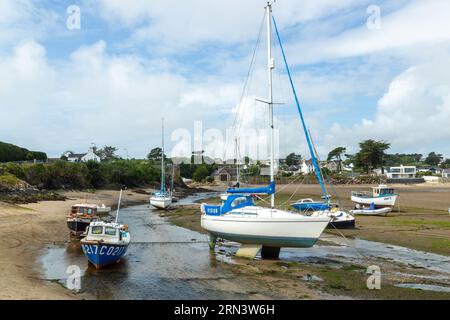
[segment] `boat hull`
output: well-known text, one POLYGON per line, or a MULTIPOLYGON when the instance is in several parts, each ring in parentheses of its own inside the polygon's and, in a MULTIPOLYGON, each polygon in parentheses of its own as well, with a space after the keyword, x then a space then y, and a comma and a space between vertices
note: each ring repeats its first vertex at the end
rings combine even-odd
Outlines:
POLYGON ((353 195, 352 194, 351 199, 352 201, 359 204, 369 205, 373 203, 376 207, 392 207, 395 205, 398 195, 393 195, 378 197, 364 197, 353 195))
POLYGON ((84 219, 83 220, 79 219, 72 219, 67 221, 67 226, 72 234, 76 235, 80 235, 86 231, 86 229, 89 225, 92 220, 84 219))
POLYGON ((390 207, 384 207, 386 208, 372 209, 363 209, 357 210, 357 209, 349 211, 353 214, 356 215, 359 215, 378 216, 384 215, 384 216, 388 214, 393 209, 390 207))
POLYGON ((150 204, 154 207, 158 209, 162 209, 163 210, 169 208, 172 204, 172 199, 170 198, 166 198, 152 197, 150 200, 150 204))
POLYGON ((87 257, 88 261, 98 269, 114 263, 119 262, 122 257, 126 254, 128 248, 128 244, 110 244, 95 242, 83 241, 82 239, 81 245, 84 255, 87 257))
POLYGON ((261 218, 257 216, 251 217, 232 215, 212 216, 203 214, 201 220, 202 227, 214 236, 245 244, 257 244, 275 247, 299 247, 304 248, 311 247, 315 244, 330 220, 329 218, 313 218, 292 214, 291 217, 276 218, 266 217, 261 218))
POLYGON ((355 228, 355 219, 350 219, 352 220, 347 220, 341 221, 343 220, 332 221, 328 224, 327 228, 330 229, 351 229, 355 228))

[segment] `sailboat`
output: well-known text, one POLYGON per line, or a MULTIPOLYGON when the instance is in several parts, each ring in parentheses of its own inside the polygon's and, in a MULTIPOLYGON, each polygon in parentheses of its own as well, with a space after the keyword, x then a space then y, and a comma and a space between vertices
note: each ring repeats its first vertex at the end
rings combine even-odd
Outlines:
POLYGON ((90 223, 90 224, 86 231, 86 237, 81 240, 81 245, 84 255, 87 257, 88 261, 98 269, 119 261, 126 253, 131 240, 130 233, 128 230, 128 226, 118 223, 119 212, 122 196, 122 190, 120 190, 119 202, 118 205, 115 222, 95 221, 90 223))
MULTIPOLYGON (((277 28, 275 20, 272 15, 272 5, 269 1, 265 8, 267 21, 269 94, 267 103, 269 107, 270 151, 270 183, 267 187, 255 188, 231 188, 227 190, 228 196, 221 206, 204 204, 201 205, 201 226, 210 234, 210 247, 214 248, 217 237, 245 244, 262 245, 261 254, 264 258, 264 252, 270 252, 271 257, 277 257, 281 247, 310 247, 314 245, 330 221, 330 216, 312 216, 302 215, 297 212, 275 209, 275 189, 274 172, 275 168, 274 157, 274 141, 273 100, 272 75, 274 67, 274 60, 272 56, 272 20, 274 25, 291 85, 306 138, 311 154, 313 154, 312 147, 297 97, 277 28), (257 206, 252 199, 256 195, 270 195, 270 207, 257 206)), ((316 162, 313 157, 314 166, 318 167, 316 162)), ((317 175, 320 170, 316 170, 317 175)))
POLYGON ((150 198, 150 204, 154 207, 158 209, 166 209, 170 207, 172 203, 172 192, 168 192, 166 189, 165 176, 164 151, 164 119, 162 119, 162 144, 161 167, 161 179, 160 190, 154 193, 150 198))

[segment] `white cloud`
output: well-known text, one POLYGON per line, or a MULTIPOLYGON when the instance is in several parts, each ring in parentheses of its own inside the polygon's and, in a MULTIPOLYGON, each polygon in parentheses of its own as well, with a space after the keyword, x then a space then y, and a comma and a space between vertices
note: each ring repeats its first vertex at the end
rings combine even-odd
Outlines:
POLYGON ((450 62, 450 53, 435 55, 430 62, 414 66, 405 71, 392 81, 387 91, 379 101, 377 110, 372 117, 368 116, 359 123, 350 128, 346 128, 336 123, 325 139, 327 145, 336 145, 336 141, 345 141, 349 144, 355 146, 361 139, 384 139, 392 144, 392 151, 399 152, 420 152, 425 153, 433 151, 444 153, 450 157, 450 149, 449 145, 450 135, 448 128, 450 117, 450 73, 448 69, 450 62))
MULTIPOLYGON (((148 42, 152 43, 152 47, 159 47, 166 51, 172 51, 182 48, 186 49, 205 42, 232 43, 242 43, 254 39, 260 22, 264 13, 265 0, 245 0, 215 1, 193 0, 187 1, 169 0, 165 1, 147 0, 131 0, 127 1, 115 0, 99 0, 98 5, 98 10, 104 18, 113 23, 119 22, 134 28, 132 43, 148 42)), ((304 1, 286 0, 275 4, 274 9, 277 15, 286 27, 324 17, 331 14, 335 14, 344 9, 362 2, 355 0, 345 0, 341 1, 327 0, 310 0, 304 1)))
POLYGON ((414 1, 398 10, 388 14, 381 14, 381 30, 371 30, 367 28, 365 23, 332 37, 319 39, 312 39, 306 42, 298 42, 291 45, 288 51, 295 52, 300 52, 304 54, 295 56, 294 63, 313 63, 335 59, 366 55, 370 54, 397 51, 402 56, 406 54, 405 49, 412 47, 416 51, 421 49, 425 46, 439 45, 450 41, 450 2, 445 0, 432 0, 422 1, 414 1))
POLYGON ((206 79, 186 78, 166 71, 156 62, 131 55, 112 55, 107 52, 107 44, 102 41, 80 48, 72 54, 70 60, 63 63, 53 64, 48 61, 44 47, 33 41, 18 45, 11 55, 0 57, 0 99, 2 103, 0 110, 0 119, 12 119, 2 124, 2 139, 49 152, 51 156, 56 156, 68 148, 83 151, 92 141, 100 145, 109 144, 120 147, 127 147, 131 155, 144 156, 148 150, 160 141, 159 135, 155 135, 154 128, 158 128, 161 117, 166 117, 167 131, 179 127, 192 128, 194 120, 205 120, 215 116, 238 96, 239 88, 210 77, 206 79))

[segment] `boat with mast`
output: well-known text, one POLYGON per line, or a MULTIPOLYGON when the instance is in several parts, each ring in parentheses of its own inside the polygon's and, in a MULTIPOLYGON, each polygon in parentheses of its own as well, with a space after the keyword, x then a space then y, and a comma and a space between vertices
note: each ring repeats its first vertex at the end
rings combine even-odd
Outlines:
POLYGON ((170 207, 172 203, 172 189, 169 193, 166 189, 165 165, 164 159, 165 155, 164 151, 164 119, 162 119, 162 140, 161 163, 161 177, 160 190, 154 193, 150 198, 150 204, 154 207, 158 209, 166 209, 170 207))
POLYGON ((119 261, 126 253, 131 240, 130 232, 128 230, 128 226, 123 224, 118 223, 119 214, 123 190, 121 188, 115 222, 96 221, 90 223, 86 231, 86 237, 81 240, 81 246, 84 254, 92 265, 97 269, 101 268, 119 261))
MULTIPOLYGON (((275 169, 274 144, 274 125, 273 108, 274 102, 273 98, 272 75, 275 64, 272 54, 272 22, 273 22, 295 99, 303 128, 306 134, 306 126, 286 59, 274 17, 272 15, 272 3, 268 2, 265 9, 267 27, 268 79, 268 101, 264 101, 269 107, 270 153, 270 182, 268 186, 259 188, 231 188, 227 190, 228 196, 221 206, 202 204, 201 209, 202 213, 201 220, 201 226, 210 234, 210 247, 214 248, 217 237, 246 244, 262 245, 261 257, 278 257, 281 247, 310 247, 314 245, 330 221, 330 216, 312 216, 302 215, 297 212, 275 209, 275 184, 274 173, 275 169), (252 199, 256 195, 270 195, 270 207, 257 206, 252 199)), ((306 135, 309 148, 312 154, 312 147, 307 134, 306 135)))

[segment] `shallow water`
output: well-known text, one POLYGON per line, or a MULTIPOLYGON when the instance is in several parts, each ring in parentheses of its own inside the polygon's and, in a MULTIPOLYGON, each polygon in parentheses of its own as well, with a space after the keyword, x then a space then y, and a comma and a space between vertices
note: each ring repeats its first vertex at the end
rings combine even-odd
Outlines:
MULTIPOLYGON (((158 213, 147 205, 140 205, 121 209, 120 221, 129 225, 132 239, 127 255, 121 262, 99 271, 88 264, 77 241, 58 246, 49 246, 44 254, 40 259, 46 279, 58 281, 65 286, 68 275, 67 266, 76 265, 81 269, 81 291, 88 293, 99 299, 237 299, 248 298, 250 294, 244 290, 229 291, 222 281, 235 280, 231 274, 223 270, 222 263, 233 263, 232 255, 238 250, 238 244, 227 242, 216 247, 215 253, 210 252, 206 235, 172 225, 164 218, 159 217, 158 213)), ((392 245, 358 239, 346 239, 324 234, 320 243, 312 248, 302 249, 283 248, 279 259, 287 261, 325 264, 331 266, 340 266, 350 263, 366 266, 387 261, 412 269, 419 268, 428 269, 432 274, 426 278, 450 284, 450 257, 419 251, 392 245)), ((177 205, 189 204, 206 197, 218 196, 216 192, 191 196, 179 201, 177 205)), ((419 284, 403 285, 401 286, 442 292, 446 287, 430 285, 426 288, 419 284)))
MULTIPOLYGON (((69 275, 66 271, 68 266, 73 265, 79 266, 82 274, 81 283, 81 291, 91 294, 100 299, 240 299, 246 296, 245 292, 229 292, 214 284, 220 279, 227 279, 232 276, 223 271, 215 254, 210 253, 206 236, 186 229, 171 225, 146 204, 121 209, 120 221, 129 225, 132 239, 127 255, 120 263, 98 271, 88 264, 83 254, 78 241, 61 246, 49 246, 40 260, 42 264, 45 275, 48 280, 57 280, 64 286, 69 275)), ((188 203, 191 199, 187 199, 182 203, 188 203)))

